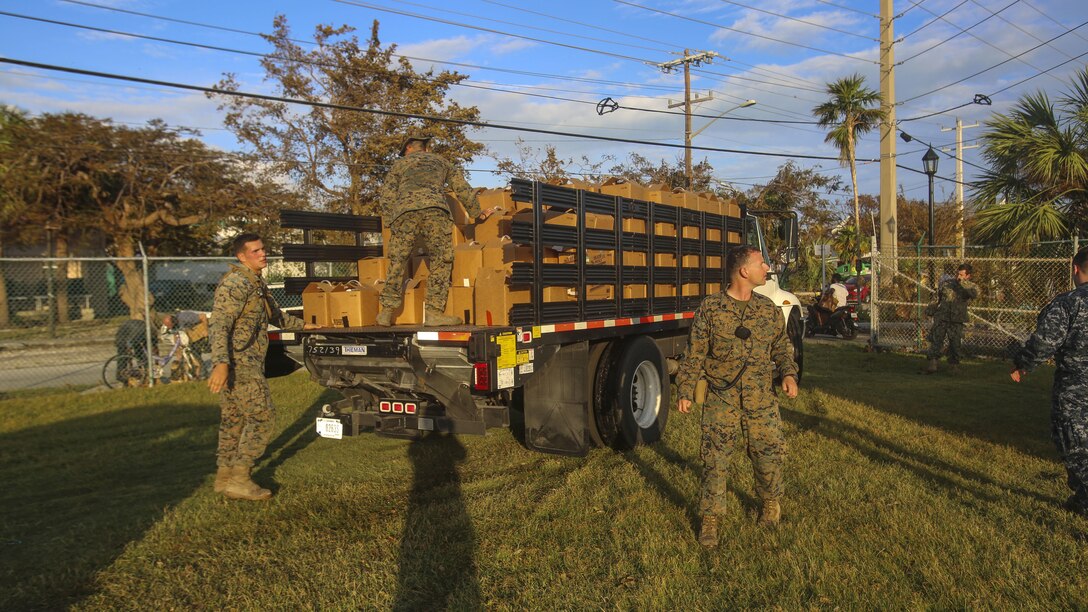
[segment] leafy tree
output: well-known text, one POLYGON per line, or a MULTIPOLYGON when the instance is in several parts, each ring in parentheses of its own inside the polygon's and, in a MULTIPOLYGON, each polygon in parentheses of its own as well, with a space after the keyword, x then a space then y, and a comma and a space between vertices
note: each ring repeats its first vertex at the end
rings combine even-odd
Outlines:
POLYGON ((1053 104, 1045 92, 1040 91, 1023 96, 1008 114, 998 114, 986 122, 987 131, 981 136, 982 153, 990 167, 974 185, 975 196, 983 203, 978 213, 975 239, 982 242, 1007 242, 1022 246, 1043 240, 1061 238, 1088 231, 1088 68, 1082 68, 1073 79, 1069 89, 1053 104))
POLYGON ((830 128, 825 138, 825 142, 833 143, 838 150, 840 162, 849 167, 854 198, 854 226, 860 229, 860 214, 858 196, 856 164, 856 144, 858 137, 875 129, 884 118, 884 112, 879 108, 873 108, 881 103, 880 94, 865 86, 865 79, 859 74, 845 77, 827 85, 828 101, 815 107, 813 112, 820 127, 830 128))
MULTIPOLYGON (((687 182, 684 159, 681 155, 671 164, 664 159, 654 162, 637 153, 631 153, 626 160, 614 166, 610 171, 612 175, 635 181, 647 185, 664 183, 673 189, 687 187, 687 182)), ((693 177, 690 191, 713 191, 714 185, 713 169, 708 160, 704 159, 698 163, 693 165, 692 172, 693 177)))
MULTIPOLYGON (((171 129, 158 120, 142 128, 123 127, 78 113, 46 114, 6 128, 12 146, 0 151, 5 173, 1 180, 4 192, 21 206, 12 223, 18 242, 41 241, 46 224, 56 227, 56 255, 66 256, 69 242, 91 232, 103 237, 110 252, 119 257, 137 257, 140 242, 150 254, 156 254, 156 247, 183 234, 196 239, 199 253, 229 225, 251 219, 268 220, 280 206, 295 203, 295 196, 273 181, 251 180, 252 166, 237 158, 214 151, 193 137, 195 132, 171 129)), ((122 297, 134 318, 142 318, 143 277, 135 261, 117 261, 126 283, 122 297)))
POLYGON ((601 167, 612 158, 605 158, 600 161, 594 162, 584 155, 577 160, 573 157, 563 158, 559 156, 554 145, 546 145, 543 150, 531 146, 519 137, 515 143, 518 153, 518 160, 496 157, 499 174, 511 177, 540 181, 561 186, 571 180, 580 180, 588 182, 599 182, 603 179, 601 167))
MULTIPOLYGON (((360 214, 378 214, 377 197, 386 170, 397 157, 405 134, 417 128, 436 138, 434 149, 456 163, 466 163, 485 147, 467 139, 464 126, 442 122, 427 122, 394 116, 244 98, 225 94, 211 94, 226 112, 226 126, 263 158, 275 160, 278 169, 296 181, 305 197, 327 209, 360 214)), ((468 77, 448 71, 417 73, 406 58, 394 58, 395 44, 383 48, 378 36, 379 24, 374 20, 367 45, 362 47, 351 26, 318 25, 314 31, 316 46, 307 52, 292 40, 286 17, 280 14, 274 21, 272 34, 263 35, 275 50, 261 61, 266 81, 272 82, 276 93, 282 97, 348 106, 473 121, 479 119, 478 109, 445 100, 448 89, 468 77)), ((228 73, 218 86, 226 91, 238 91, 240 86, 234 75, 228 73)))

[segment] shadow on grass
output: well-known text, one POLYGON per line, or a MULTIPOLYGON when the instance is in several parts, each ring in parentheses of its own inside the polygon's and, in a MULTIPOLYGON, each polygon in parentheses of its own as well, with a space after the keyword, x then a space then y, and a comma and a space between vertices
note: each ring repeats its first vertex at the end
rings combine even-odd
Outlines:
POLYGON ((473 527, 464 505, 458 464, 464 462, 467 452, 455 436, 433 433, 409 444, 408 454, 413 466, 414 475, 400 548, 398 579, 394 610, 478 609, 482 607, 475 560, 477 542, 473 527))
POLYGON ((141 537, 167 510, 193 494, 214 467, 207 433, 218 425, 218 410, 206 404, 172 404, 109 412, 0 435, 0 482, 5 483, 0 511, 0 610, 62 609, 93 592, 95 574, 112 563, 128 543, 141 537))
POLYGON ((278 485, 275 481, 275 473, 278 468, 319 437, 316 432, 315 421, 322 406, 336 401, 343 397, 339 392, 326 388, 317 399, 290 425, 281 432, 269 445, 265 455, 269 458, 264 465, 260 465, 255 475, 266 488, 270 485, 274 493, 278 489, 278 485))
POLYGON ((796 426, 855 449, 864 456, 876 462, 895 464, 919 476, 922 480, 935 483, 953 493, 964 493, 989 503, 1001 502, 1011 494, 1049 504, 1060 503, 1059 499, 997 481, 986 475, 931 456, 911 451, 887 438, 876 435, 869 431, 832 418, 820 417, 782 407, 781 412, 784 420, 796 426), (998 492, 986 492, 983 487, 994 487, 998 492))
POLYGON ((1007 379, 1008 364, 982 361, 969 361, 961 364, 960 375, 949 374, 944 363, 939 374, 928 376, 918 374, 925 361, 921 357, 890 353, 866 353, 852 345, 835 346, 814 344, 809 351, 803 387, 814 389, 925 425, 1011 447, 1027 454, 1050 460, 1056 459, 1049 431, 1049 404, 1052 370, 1046 369, 1033 373, 1028 383, 1016 385, 1007 379))

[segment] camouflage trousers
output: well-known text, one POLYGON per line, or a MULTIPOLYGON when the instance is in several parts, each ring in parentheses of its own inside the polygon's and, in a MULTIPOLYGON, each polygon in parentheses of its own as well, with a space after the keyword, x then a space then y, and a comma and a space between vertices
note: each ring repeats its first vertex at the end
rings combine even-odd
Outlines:
POLYGON ((735 450, 744 447, 753 466, 756 494, 761 500, 780 499, 784 493, 782 469, 785 453, 785 442, 777 402, 761 402, 760 406, 751 408, 744 406, 738 395, 727 398, 709 390, 703 411, 701 453, 704 465, 701 493, 700 514, 723 515, 727 513, 727 485, 729 468, 735 450))
POLYGON ((274 409, 267 380, 261 377, 250 380, 232 381, 221 392, 221 422, 219 432, 217 455, 217 466, 222 467, 243 466, 252 467, 264 453, 271 439, 274 425, 274 409))
POLYGON ((941 320, 935 322, 929 333, 930 348, 927 352, 927 359, 941 359, 946 337, 948 342, 948 364, 960 364, 960 349, 965 327, 964 323, 957 323, 941 320))
POLYGON ((435 208, 406 212, 392 222, 390 242, 386 247, 388 262, 386 284, 379 299, 382 309, 396 310, 402 305, 405 278, 413 248, 421 241, 427 252, 429 271, 425 301, 428 308, 441 312, 445 310, 450 288, 453 262, 452 223, 447 211, 435 208))
POLYGON ((1067 471, 1067 482, 1081 508, 1088 509, 1088 399, 1057 383, 1053 391, 1051 420, 1052 424, 1052 437, 1067 471))

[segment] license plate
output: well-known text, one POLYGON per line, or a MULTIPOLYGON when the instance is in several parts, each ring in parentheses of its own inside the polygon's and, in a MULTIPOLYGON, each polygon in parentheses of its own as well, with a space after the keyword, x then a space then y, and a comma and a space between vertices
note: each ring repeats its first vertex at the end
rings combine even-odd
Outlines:
POLYGON ((309 345, 307 354, 321 356, 336 356, 359 355, 368 355, 368 345, 331 344, 329 345, 309 345))
POLYGON ((342 439, 343 435, 343 425, 341 421, 337 419, 321 418, 316 418, 316 432, 322 437, 333 439, 342 439))

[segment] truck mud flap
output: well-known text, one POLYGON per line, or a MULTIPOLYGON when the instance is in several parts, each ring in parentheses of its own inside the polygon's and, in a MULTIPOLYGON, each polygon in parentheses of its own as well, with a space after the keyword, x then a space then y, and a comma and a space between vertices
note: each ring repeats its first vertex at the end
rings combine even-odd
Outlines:
POLYGON ((587 386, 570 382, 584 380, 588 366, 588 342, 566 344, 528 380, 524 388, 525 444, 531 449, 547 453, 577 456, 585 456, 591 444, 588 428, 591 415, 591 403, 587 386))

